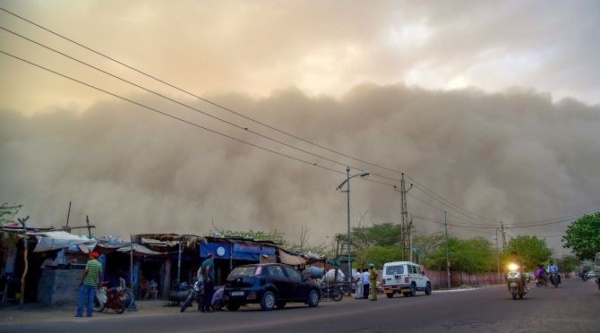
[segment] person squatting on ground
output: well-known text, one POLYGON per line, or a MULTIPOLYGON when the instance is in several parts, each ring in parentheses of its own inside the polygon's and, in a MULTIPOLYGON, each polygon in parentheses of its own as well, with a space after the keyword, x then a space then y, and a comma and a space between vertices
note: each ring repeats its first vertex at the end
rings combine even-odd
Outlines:
POLYGON ((369 266, 369 281, 370 287, 371 301, 377 301, 377 283, 379 275, 379 273, 375 267, 375 266, 372 262, 369 266))
POLYGON ((82 317, 84 304, 87 304, 86 313, 86 317, 92 317, 95 293, 100 280, 102 270, 102 266, 98 260, 99 254, 96 252, 91 252, 80 282, 80 289, 76 317, 82 317))
POLYGON ((370 275, 368 270, 366 269, 365 269, 362 274, 363 294, 363 299, 368 299, 369 297, 369 290, 370 284, 369 279, 370 275))
POLYGON ((202 264, 201 268, 202 270, 204 281, 204 294, 203 303, 201 307, 201 312, 213 312, 214 309, 211 303, 214 292, 215 269, 214 268, 213 254, 209 253, 206 260, 202 264))
POLYGON ((220 288, 214 292, 211 303, 213 308, 213 310, 221 310, 224 305, 223 294, 224 296, 224 287, 220 288))

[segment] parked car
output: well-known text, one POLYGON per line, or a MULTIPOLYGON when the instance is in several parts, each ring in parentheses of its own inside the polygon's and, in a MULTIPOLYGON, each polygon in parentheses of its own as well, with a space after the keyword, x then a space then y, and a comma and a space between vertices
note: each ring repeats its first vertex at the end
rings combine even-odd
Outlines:
POLYGON ((239 310, 240 306, 253 303, 259 304, 263 310, 271 310, 275 307, 282 308, 289 302, 299 302, 304 303, 311 307, 318 306, 321 296, 320 288, 319 284, 304 275, 296 269, 288 265, 277 263, 269 263, 267 264, 255 264, 240 266, 234 269, 227 278, 224 285, 224 299, 227 309, 233 311, 239 310))
POLYGON ((408 261, 399 261, 395 262, 389 262, 384 264, 382 274, 383 291, 387 296, 388 298, 392 298, 396 293, 400 294, 401 293, 405 296, 414 296, 417 291, 423 291, 427 295, 431 295, 432 290, 430 280, 421 269, 419 265, 408 261))

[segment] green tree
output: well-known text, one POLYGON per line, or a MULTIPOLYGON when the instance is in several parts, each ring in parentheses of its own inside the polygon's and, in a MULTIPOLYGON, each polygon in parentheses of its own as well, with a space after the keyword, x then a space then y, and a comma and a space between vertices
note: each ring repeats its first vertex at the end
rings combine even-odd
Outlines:
POLYGON ((532 271, 539 264, 548 262, 552 254, 552 250, 547 245, 545 240, 536 237, 536 236, 521 235, 509 240, 509 242, 502 255, 504 267, 509 263, 512 252, 516 252, 523 262, 525 266, 525 270, 532 271))
POLYGON ((595 253, 600 252, 600 212, 596 212, 595 214, 584 216, 568 226, 565 234, 562 239, 565 248, 570 248, 578 258, 583 260, 587 259, 592 260, 595 258, 595 253))
MULTIPOLYGON (((451 271, 459 271, 471 274, 478 274, 488 272, 494 270, 495 257, 491 242, 483 238, 475 238, 466 240, 450 237, 448 240, 448 259, 451 271)), ((442 270, 446 270, 446 256, 445 239, 444 244, 431 254, 424 263, 429 269, 442 270)))
POLYGON ((560 271, 565 272, 572 272, 576 271, 579 267, 581 263, 580 259, 573 255, 566 255, 556 261, 560 271))
MULTIPOLYGON (((427 263, 431 262, 431 258, 434 253, 440 249, 445 249, 445 235, 440 232, 438 233, 429 234, 421 233, 415 233, 413 239, 414 257, 414 261, 419 264, 422 264, 426 267, 430 268, 427 263)), ((445 257, 445 251, 444 254, 445 257)))
MULTIPOLYGON (((400 249, 399 245, 401 238, 401 229, 399 225, 390 223, 384 223, 382 224, 376 224, 369 227, 353 227, 351 231, 351 252, 357 265, 364 267, 370 263, 367 254, 371 248, 376 247, 395 249, 400 249)), ((335 236, 339 244, 345 245, 347 241, 347 235, 343 234, 339 234, 335 236)), ((390 261, 400 260, 401 256, 396 256, 389 260, 390 261)))
POLYGON ((398 247, 374 246, 361 253, 356 259, 356 266, 353 268, 359 268, 357 267, 366 268, 370 263, 374 263, 377 268, 381 269, 384 263, 394 261, 398 261, 400 257, 401 253, 401 249, 398 247))
POLYGON ((13 222, 14 217, 16 216, 23 205, 18 204, 20 205, 5 203, 3 203, 0 207, 0 225, 3 225, 9 222, 13 222))

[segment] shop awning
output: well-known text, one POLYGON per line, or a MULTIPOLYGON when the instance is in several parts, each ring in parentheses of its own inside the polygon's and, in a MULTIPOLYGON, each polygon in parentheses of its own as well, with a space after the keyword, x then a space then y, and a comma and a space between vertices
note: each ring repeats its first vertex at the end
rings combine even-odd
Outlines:
POLYGON ((302 265, 306 264, 306 260, 303 257, 290 254, 280 249, 279 252, 279 258, 282 263, 292 266, 302 265))
POLYGON ((73 246, 85 245, 87 248, 92 249, 96 246, 97 241, 93 239, 90 239, 84 236, 79 236, 68 233, 64 231, 51 231, 47 232, 29 233, 27 235, 35 236, 37 240, 37 244, 33 252, 43 252, 61 249, 73 246))
MULTIPOLYGON (((145 255, 164 255, 169 253, 154 251, 140 244, 134 243, 133 244, 133 249, 134 253, 145 255)), ((131 250, 131 246, 124 246, 126 247, 122 247, 117 250, 119 252, 130 252, 131 250)))

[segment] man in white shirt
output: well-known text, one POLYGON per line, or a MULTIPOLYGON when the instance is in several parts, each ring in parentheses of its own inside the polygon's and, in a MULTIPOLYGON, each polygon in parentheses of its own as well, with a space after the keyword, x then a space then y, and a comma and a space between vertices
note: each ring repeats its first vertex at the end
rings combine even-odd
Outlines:
POLYGON ((362 275, 361 270, 359 267, 353 275, 353 283, 354 283, 356 287, 356 291, 355 298, 357 299, 361 299, 363 295, 363 290, 362 275))
POLYGON ((370 274, 369 272, 366 268, 362 274, 363 294, 363 299, 367 299, 369 298, 370 280, 369 282, 370 274))
POLYGON ((561 281, 559 271, 557 265, 552 261, 550 261, 547 272, 551 274, 556 274, 558 278, 558 282, 560 285, 561 281))

